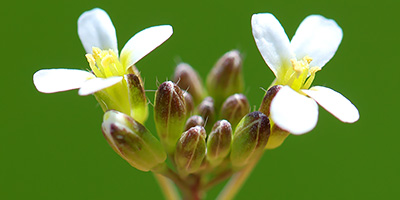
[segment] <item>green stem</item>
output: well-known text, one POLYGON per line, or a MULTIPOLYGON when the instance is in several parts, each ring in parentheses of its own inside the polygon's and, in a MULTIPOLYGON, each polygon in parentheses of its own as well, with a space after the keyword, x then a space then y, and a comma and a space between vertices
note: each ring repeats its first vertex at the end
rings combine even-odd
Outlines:
POLYGON ((176 188, 172 181, 165 177, 161 175, 154 173, 153 174, 158 182, 161 189, 163 193, 166 200, 175 200, 180 199, 180 197, 176 188))
POLYGON ((219 195, 218 194, 217 200, 232 200, 253 170, 255 166, 258 162, 262 154, 261 155, 257 157, 250 163, 241 170, 235 173, 231 178, 219 195))
POLYGON ((226 171, 218 175, 218 176, 211 180, 201 188, 205 191, 206 191, 210 189, 216 185, 220 183, 228 178, 233 174, 232 170, 227 170, 229 171, 226 171))
POLYGON ((173 182, 179 188, 182 193, 183 196, 188 196, 191 192, 190 188, 189 187, 181 178, 180 176, 173 171, 164 163, 160 165, 152 169, 152 170, 155 174, 165 176, 162 178, 168 178, 171 183, 173 182))

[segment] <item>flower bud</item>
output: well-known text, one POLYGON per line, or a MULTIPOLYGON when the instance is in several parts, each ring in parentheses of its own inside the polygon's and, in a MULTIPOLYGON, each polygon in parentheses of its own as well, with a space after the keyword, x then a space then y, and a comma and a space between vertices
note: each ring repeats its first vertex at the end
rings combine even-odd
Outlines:
POLYGON ((205 129, 200 126, 196 126, 191 128, 187 131, 183 133, 179 140, 177 144, 174 158, 178 171, 185 175, 196 172, 200 167, 205 156, 206 151, 206 147, 205 140, 206 136, 205 129))
POLYGON ((104 119, 102 125, 103 134, 109 144, 114 150, 116 152, 130 164, 137 169, 144 171, 148 171, 153 169, 166 160, 167 156, 160 142, 142 125, 126 114, 113 110, 109 110, 104 115, 104 119))
POLYGON ((184 63, 179 63, 175 70, 174 77, 174 81, 178 86, 184 90, 187 90, 192 96, 195 103, 196 104, 200 103, 203 98, 204 98, 205 94, 204 88, 202 84, 202 82, 197 72, 188 64, 184 63))
POLYGON ((185 91, 184 90, 183 95, 185 100, 186 106, 187 114, 191 114, 194 110, 194 103, 193 98, 190 93, 189 93, 185 91))
POLYGON ((226 99, 226 100, 223 104, 220 113, 220 117, 221 119, 225 119, 229 121, 233 127, 237 127, 236 126, 242 118, 244 116, 250 111, 250 106, 248 101, 246 97, 242 94, 234 94, 226 99))
POLYGON ((272 100, 275 96, 277 93, 282 87, 281 85, 275 85, 270 88, 269 88, 264 97, 262 101, 260 106, 259 111, 263 113, 267 116, 271 115, 270 114, 270 107, 272 100))
POLYGON ((273 149, 279 147, 284 141, 290 133, 286 131, 285 131, 274 124, 271 129, 271 133, 268 140, 267 144, 265 148, 268 149, 273 149))
POLYGON ((270 125, 269 120, 267 116, 260 112, 256 111, 248 114, 241 120, 237 126, 235 131, 233 137, 230 156, 231 162, 234 167, 242 167, 247 164, 253 159, 255 159, 262 154, 265 147, 267 143, 270 132, 270 125))
POLYGON ((145 122, 148 116, 148 107, 147 100, 145 94, 144 88, 141 82, 140 77, 134 74, 126 74, 124 77, 126 81, 128 90, 128 96, 131 109, 131 116, 137 121, 141 123, 145 122))
POLYGON ((160 85, 155 95, 154 112, 154 117, 157 131, 161 140, 169 153, 173 152, 177 141, 181 135, 185 124, 186 116, 186 106, 182 90, 174 83, 170 81, 166 81, 160 85))
POLYGON ((207 129, 211 127, 214 122, 215 118, 215 113, 214 100, 210 97, 206 97, 200 104, 198 107, 198 112, 200 116, 202 116, 205 121, 205 122, 207 129))
POLYGON ((228 154, 230 150, 231 143, 232 137, 232 131, 231 124, 226 120, 220 120, 215 123, 208 137, 207 142, 207 159, 213 166, 220 164, 223 160, 228 154))
POLYGON ((242 65, 242 59, 238 50, 233 50, 228 52, 219 59, 209 74, 207 78, 207 88, 210 95, 214 98, 216 107, 219 108, 220 106, 227 97, 233 94, 242 92, 244 85, 243 77, 241 73, 242 65))
POLYGON ((198 126, 204 126, 204 120, 201 116, 197 115, 193 115, 195 116, 192 116, 188 119, 186 123, 185 128, 184 130, 186 131, 193 127, 198 126))

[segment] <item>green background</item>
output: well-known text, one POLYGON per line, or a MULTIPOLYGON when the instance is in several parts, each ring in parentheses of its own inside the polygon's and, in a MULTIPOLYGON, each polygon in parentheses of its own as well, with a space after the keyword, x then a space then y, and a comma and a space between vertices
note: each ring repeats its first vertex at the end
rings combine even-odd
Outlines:
MULTIPOLYGON (((44 94, 37 92, 31 80, 34 72, 43 68, 68 68, 87 69, 88 65, 84 56, 85 52, 78 38, 76 21, 81 13, 98 6, 108 12, 117 30, 119 49, 135 33, 147 27, 162 24, 171 24, 174 28, 174 34, 167 42, 136 64, 146 81, 146 89, 153 90, 157 88, 157 80, 161 82, 171 77, 175 65, 181 61, 189 63, 204 77, 218 58, 231 49, 239 49, 244 57, 245 94, 249 97, 251 105, 258 106, 264 93, 259 87, 268 87, 274 76, 264 62, 257 49, 251 33, 250 19, 253 13, 272 12, 280 21, 291 39, 299 23, 309 14, 318 14, 334 19, 343 29, 344 37, 336 55, 317 75, 314 85, 322 85, 335 89, 347 97, 359 108, 361 119, 354 124, 343 124, 321 108, 317 127, 310 133, 300 136, 290 136, 280 148, 266 152, 236 199, 394 199, 400 195, 399 128, 399 44, 399 24, 398 5, 396 0, 364 1, 337 0, 333 1, 304 0, 300 1, 208 1, 75 1, 9 1, 1 6, 1 66, 0 85, 1 89, 0 176, 0 199, 161 199, 162 195, 151 174, 134 169, 111 149, 101 134, 102 111, 93 96, 81 97, 74 91, 52 94, 44 94)), ((221 186, 208 194, 207 199, 214 199, 221 186)), ((146 125, 155 132, 150 119, 146 125)), ((153 100, 154 92, 150 91, 146 94, 153 100)))

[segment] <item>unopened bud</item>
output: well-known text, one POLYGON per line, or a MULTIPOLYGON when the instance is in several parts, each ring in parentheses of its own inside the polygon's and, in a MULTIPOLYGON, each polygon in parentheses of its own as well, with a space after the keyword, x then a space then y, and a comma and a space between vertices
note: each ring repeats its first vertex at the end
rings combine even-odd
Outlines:
POLYGON ((207 142, 207 159, 213 166, 220 164, 223 160, 228 154, 229 153, 232 139, 232 131, 231 124, 226 120, 220 120, 215 123, 208 137, 207 142))
POLYGON ((166 153, 163 148, 161 143, 142 125, 129 116, 123 113, 113 110, 105 112, 102 127, 103 134, 109 144, 114 150, 116 152, 130 164, 137 169, 144 171, 148 171, 153 169, 166 160, 166 153))
POLYGON ((177 167, 180 172, 185 175, 196 172, 200 167, 205 156, 206 151, 206 147, 205 140, 206 136, 205 129, 200 126, 196 126, 191 128, 187 131, 183 133, 178 142, 176 148, 174 159, 177 167))
POLYGON ((274 124, 271 129, 271 133, 268 140, 267 144, 265 148, 268 149, 273 149, 279 147, 284 141, 290 133, 280 128, 274 124))
POLYGON ((218 108, 228 96, 237 93, 241 93, 244 87, 244 83, 242 73, 242 59, 238 50, 233 50, 228 52, 219 59, 209 74, 207 78, 207 88, 210 95, 214 98, 216 107, 218 108))
POLYGON ((203 88, 202 82, 199 75, 198 74, 189 64, 183 63, 178 64, 178 65, 175 70, 174 77, 174 82, 177 83, 179 87, 183 90, 187 90, 192 96, 194 100, 195 104, 197 104, 201 102, 205 95, 204 86, 203 88))
POLYGON ((242 118, 243 117, 247 114, 248 114, 250 110, 250 106, 248 101, 246 97, 242 94, 234 94, 226 99, 226 100, 222 106, 220 114, 220 118, 228 120, 231 123, 232 127, 236 127, 236 126, 242 118))
POLYGON ((185 131, 186 131, 193 127, 198 126, 204 126, 204 120, 201 116, 197 115, 194 115, 190 117, 187 121, 185 127, 185 131))
POLYGON ((166 81, 160 85, 155 95, 154 116, 157 131, 161 140, 169 153, 173 152, 177 141, 181 135, 185 124, 186 116, 186 106, 182 90, 174 83, 170 81, 166 81))
POLYGON ((124 76, 127 84, 128 92, 129 103, 131 108, 131 116, 137 121, 141 123, 145 122, 148 116, 148 106, 143 85, 140 79, 140 77, 134 74, 128 74, 124 76))
POLYGON ((184 90, 183 95, 185 100, 187 113, 188 114, 192 113, 194 110, 194 103, 193 98, 191 94, 185 91, 184 90))
POLYGON ((260 106, 259 111, 263 113, 267 116, 271 115, 270 114, 270 107, 272 100, 275 96, 277 93, 282 87, 281 85, 276 85, 269 88, 264 97, 262 101, 260 106))
POLYGON ((235 167, 242 167, 247 164, 253 159, 255 159, 262 154, 267 143, 270 132, 270 125, 269 120, 267 116, 260 112, 256 111, 248 114, 239 122, 234 133, 233 138, 230 157, 232 165, 235 167))
POLYGON ((211 127, 214 122, 215 118, 215 111, 214 102, 213 98, 209 97, 206 97, 200 104, 198 107, 198 112, 200 116, 202 116, 205 121, 206 126, 209 131, 208 127, 209 128, 211 128, 211 127))

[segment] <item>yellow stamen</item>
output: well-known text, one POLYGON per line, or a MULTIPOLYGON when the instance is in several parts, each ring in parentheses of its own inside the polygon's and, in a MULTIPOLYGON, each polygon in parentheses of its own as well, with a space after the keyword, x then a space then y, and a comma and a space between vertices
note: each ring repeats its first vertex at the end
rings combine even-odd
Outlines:
POLYGON ((97 68, 95 60, 92 54, 86 54, 85 57, 86 57, 90 67, 94 74, 98 77, 104 77, 104 73, 103 75, 102 72, 97 68))
POLYGON ((321 69, 318 67, 314 67, 310 68, 309 64, 311 63, 313 59, 308 56, 306 56, 299 60, 293 59, 290 60, 292 66, 287 68, 282 68, 286 70, 279 72, 280 76, 277 77, 276 85, 277 84, 286 85, 290 86, 293 90, 299 91, 300 89, 309 88, 315 77, 315 73, 321 69))
POLYGON ((113 76, 121 76, 125 74, 126 73, 116 54, 113 50, 102 50, 96 47, 93 47, 92 50, 93 54, 87 54, 86 56, 88 60, 90 67, 97 77, 100 77, 105 78, 113 76))
POLYGON ((309 70, 310 74, 310 75, 305 83, 302 88, 303 89, 308 89, 311 85, 312 83, 315 78, 316 71, 317 72, 321 70, 321 68, 319 67, 313 67, 309 70))

